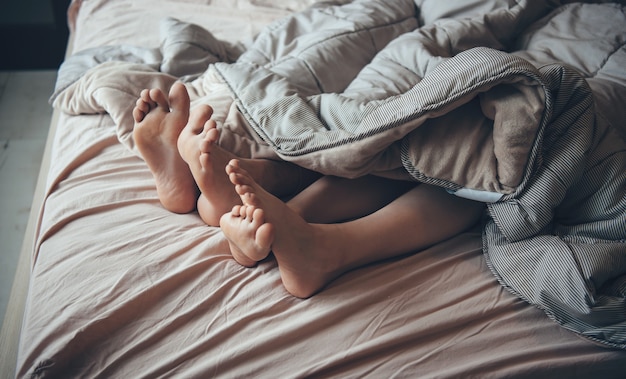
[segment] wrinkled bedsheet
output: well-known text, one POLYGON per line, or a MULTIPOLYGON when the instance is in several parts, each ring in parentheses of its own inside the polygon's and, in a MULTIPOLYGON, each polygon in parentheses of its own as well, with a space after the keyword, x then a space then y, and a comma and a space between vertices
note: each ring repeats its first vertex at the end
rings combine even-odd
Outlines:
POLYGON ((44 202, 39 216, 17 366, 18 378, 234 378, 388 378, 622 378, 626 367, 626 351, 621 348, 623 281, 623 230, 618 227, 623 210, 623 119, 623 38, 612 21, 624 16, 620 6, 491 0, 388 2, 389 6, 368 12, 368 1, 321 3, 297 0, 90 0, 82 2, 70 55, 61 68, 52 102, 61 112, 54 136, 44 202), (140 89, 152 86, 168 87, 176 80, 184 81, 196 103, 212 103, 221 132, 219 143, 241 155, 290 160, 326 172, 349 176, 371 173, 438 184, 457 194, 478 198, 489 205, 485 223, 429 248, 349 272, 307 300, 294 298, 283 288, 276 262, 271 256, 250 269, 234 262, 222 231, 205 225, 196 214, 176 215, 161 207, 150 170, 134 149, 130 112, 140 89), (255 97, 242 91, 239 81, 257 79, 264 72, 267 91, 255 97), (278 116, 291 114, 290 123, 264 116, 273 107, 278 116), (354 67, 331 57, 361 56, 354 67), (336 41, 332 56, 319 55, 336 41), (607 55, 589 53, 594 46, 607 55), (380 23, 381 31, 365 32, 380 23))
POLYGON ((364 0, 335 5, 319 5, 276 22, 262 31, 251 46, 238 48, 213 38, 209 31, 168 18, 162 24, 164 40, 160 49, 137 49, 131 46, 110 48, 103 63, 90 66, 83 57, 94 58, 91 50, 66 63, 66 70, 80 73, 78 80, 68 75, 55 96, 55 104, 70 113, 108 112, 117 121, 119 139, 132 149, 132 100, 143 87, 168 87, 178 78, 187 82, 197 101, 223 104, 220 126, 231 131, 219 143, 242 156, 284 159, 325 174, 352 177, 373 174, 407 178, 441 186, 458 195, 488 203, 489 217, 483 228, 484 250, 491 269, 503 285, 569 329, 613 346, 626 347, 626 158, 624 136, 626 85, 626 19, 623 6, 616 4, 569 4, 552 11, 552 2, 518 2, 464 18, 444 18, 419 26, 419 17, 428 18, 427 9, 406 0, 382 2, 364 0), (171 43, 177 36, 187 44, 171 43), (133 59, 121 59, 128 53, 133 59))

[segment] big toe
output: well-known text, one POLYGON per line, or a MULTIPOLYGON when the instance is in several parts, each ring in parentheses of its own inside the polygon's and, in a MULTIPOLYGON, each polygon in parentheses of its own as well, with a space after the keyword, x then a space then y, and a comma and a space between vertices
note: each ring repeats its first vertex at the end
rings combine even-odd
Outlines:
POLYGON ((263 223, 257 230, 255 236, 255 240, 257 248, 254 252, 250 254, 252 259, 259 261, 266 258, 270 253, 272 244, 274 240, 275 236, 273 225, 268 223, 263 223))
POLYGON ((171 88, 169 94, 169 100, 171 113, 176 117, 178 117, 186 123, 189 117, 190 101, 189 95, 185 86, 179 82, 175 82, 171 88))

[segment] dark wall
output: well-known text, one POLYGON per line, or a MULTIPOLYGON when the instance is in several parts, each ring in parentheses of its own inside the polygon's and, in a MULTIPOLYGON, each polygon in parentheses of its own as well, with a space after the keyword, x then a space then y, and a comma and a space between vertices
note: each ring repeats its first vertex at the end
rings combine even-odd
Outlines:
MULTIPOLYGON (((66 11, 71 0, 41 0, 49 2, 52 8, 52 19, 35 22, 22 22, 18 20, 14 22, 5 22, 0 25, 0 44, 2 51, 0 58, 0 70, 57 69, 61 63, 64 57, 69 31, 67 25, 66 11)), ((33 10, 25 9, 20 9, 19 12, 28 12, 33 10)))

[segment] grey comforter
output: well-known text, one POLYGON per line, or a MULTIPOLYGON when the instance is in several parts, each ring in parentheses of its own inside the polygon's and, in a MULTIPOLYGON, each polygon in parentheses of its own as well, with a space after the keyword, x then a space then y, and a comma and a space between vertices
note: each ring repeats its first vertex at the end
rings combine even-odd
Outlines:
POLYGON ((204 30, 173 19, 163 20, 163 43, 160 49, 119 46, 81 52, 68 59, 61 69, 53 104, 71 114, 107 112, 117 121, 119 140, 133 150, 131 109, 141 88, 171 85, 175 79, 186 81, 196 101, 218 102, 226 110, 216 113, 220 126, 233 132, 223 134, 221 144, 243 156, 281 158, 326 174, 354 177, 370 173, 439 185, 454 194, 488 203, 484 224, 484 253, 495 276, 506 287, 568 329, 598 342, 626 349, 626 35, 625 6, 617 4, 559 4, 555 1, 468 1, 461 5, 451 2, 399 0, 387 1, 362 0, 319 5, 271 25, 249 46, 233 46, 217 40, 204 30))

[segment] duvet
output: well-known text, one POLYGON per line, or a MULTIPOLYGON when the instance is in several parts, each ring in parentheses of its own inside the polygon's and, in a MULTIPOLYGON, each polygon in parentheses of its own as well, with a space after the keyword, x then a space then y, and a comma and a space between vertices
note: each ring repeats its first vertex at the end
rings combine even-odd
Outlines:
POLYGON ((429 20, 428 6, 405 0, 385 1, 365 0, 334 4, 322 3, 271 24, 248 46, 237 46, 220 41, 198 26, 170 18, 163 21, 161 49, 114 45, 80 52, 63 63, 53 104, 71 114, 108 112, 117 123, 119 140, 133 151, 131 109, 141 88, 157 86, 167 88, 176 80, 185 81, 196 102, 207 102, 217 108, 215 117, 223 130, 220 144, 240 156, 287 160, 324 174, 348 177, 375 174, 438 185, 459 196, 487 203, 488 214, 483 223, 483 252, 494 275, 509 291, 539 308, 565 328, 604 344, 626 349, 626 150, 624 121, 626 108, 610 105, 626 98, 626 19, 623 6, 615 4, 569 4, 554 10, 549 1, 521 1, 462 18, 429 20))

